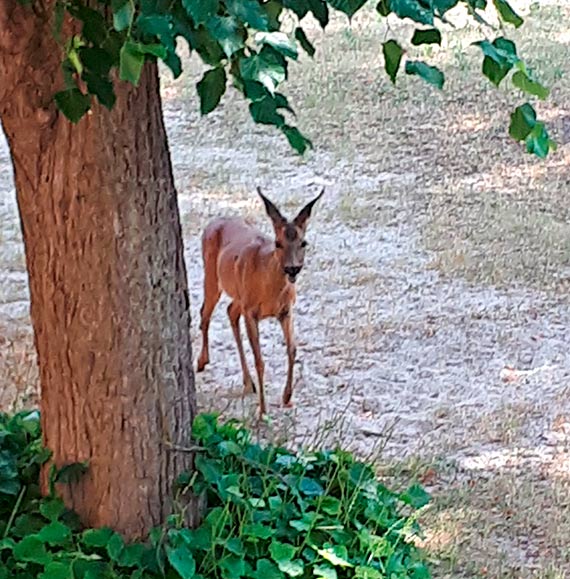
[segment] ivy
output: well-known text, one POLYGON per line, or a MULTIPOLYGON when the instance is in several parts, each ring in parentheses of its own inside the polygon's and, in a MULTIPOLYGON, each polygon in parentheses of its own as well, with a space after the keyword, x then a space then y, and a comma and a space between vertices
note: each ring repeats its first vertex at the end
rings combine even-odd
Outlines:
MULTIPOLYGON (((41 446, 38 412, 25 412, 12 416, 0 415, 0 578, 79 579, 307 579, 315 577, 345 579, 418 579, 431 577, 421 552, 413 542, 419 533, 418 514, 431 498, 419 485, 411 485, 404 493, 393 492, 376 479, 372 466, 356 460, 351 454, 341 450, 295 453, 284 448, 256 443, 249 432, 234 422, 220 423, 215 415, 198 415, 193 424, 193 437, 198 449, 195 472, 182 474, 176 484, 175 506, 182 494, 192 493, 203 497, 206 506, 201 524, 195 530, 184 527, 182 511, 175 510, 162 527, 152 530, 148 542, 127 543, 110 528, 81 529, 76 518, 53 493, 47 497, 39 496, 39 468, 49 455, 41 446)), ((52 474, 52 485, 65 484, 84 473, 88 465, 72 465, 52 474)))
MULTIPOLYGON (((56 105, 69 120, 76 123, 91 109, 93 97, 109 109, 116 103, 112 70, 118 69, 118 79, 138 85, 146 61, 162 60, 177 78, 183 71, 179 51, 186 48, 197 53, 209 69, 197 85, 201 114, 207 114, 217 107, 225 90, 227 79, 250 101, 249 110, 255 122, 276 126, 300 154, 312 144, 274 105, 269 97, 263 103, 246 89, 249 81, 259 82, 273 94, 288 77, 288 61, 298 59, 300 47, 311 57, 315 54, 315 47, 303 28, 303 21, 310 13, 325 30, 330 20, 330 9, 339 11, 351 19, 366 5, 364 0, 174 0, 115 0, 100 3, 100 10, 89 7, 86 0, 57 0, 54 10, 54 34, 65 46, 63 66, 66 87, 55 95, 56 105), (71 39, 61 39, 65 12, 80 24, 81 34, 71 39), (291 18, 297 22, 293 32, 285 25, 291 18), (110 4, 110 14, 104 10, 104 4, 110 4)), ((398 39, 390 40, 382 45, 386 72, 394 84, 402 59, 406 73, 417 75, 441 90, 445 81, 443 73, 431 65, 414 59, 413 48, 425 44, 441 44, 441 32, 438 27, 447 12, 462 4, 476 21, 488 27, 482 13, 491 5, 503 23, 519 27, 524 21, 505 0, 429 0, 380 0, 375 8, 383 19, 391 15, 430 27, 414 31, 409 52, 398 39)), ((501 36, 492 42, 485 40, 478 43, 484 54, 482 72, 496 87, 520 61, 513 42, 501 36)), ((513 78, 514 86, 531 96, 545 99, 549 91, 520 66, 513 78)), ((546 146, 549 151, 552 143, 543 127, 546 146)))

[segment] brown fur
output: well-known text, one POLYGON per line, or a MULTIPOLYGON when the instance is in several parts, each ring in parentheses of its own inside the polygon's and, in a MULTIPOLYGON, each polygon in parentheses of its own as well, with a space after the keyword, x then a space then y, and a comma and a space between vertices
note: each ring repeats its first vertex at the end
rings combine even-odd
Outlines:
POLYGON ((207 226, 201 239, 205 273, 204 282, 204 301, 201 311, 202 350, 198 362, 197 370, 201 372, 209 361, 208 329, 211 317, 223 291, 233 300, 227 310, 236 342, 243 374, 244 392, 255 392, 255 387, 246 362, 239 324, 240 317, 244 317, 248 337, 253 351, 259 384, 260 416, 266 412, 264 389, 264 364, 260 349, 258 325, 260 320, 273 317, 278 319, 283 329, 288 355, 288 367, 287 380, 283 395, 283 405, 290 406, 293 390, 293 373, 296 351, 293 329, 293 307, 296 297, 294 282, 303 265, 306 245, 304 238, 312 207, 325 191, 303 208, 292 222, 284 218, 274 204, 265 197, 257 188, 274 227, 275 240, 268 238, 253 226, 240 218, 218 218, 207 226))

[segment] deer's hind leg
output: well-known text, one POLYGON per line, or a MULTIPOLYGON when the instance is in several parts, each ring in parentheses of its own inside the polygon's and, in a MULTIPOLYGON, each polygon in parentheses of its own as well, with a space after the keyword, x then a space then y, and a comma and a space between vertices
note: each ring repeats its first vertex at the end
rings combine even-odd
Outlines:
POLYGON ((221 296, 221 291, 218 277, 217 266, 217 248, 211 248, 209 239, 205 237, 203 243, 204 273, 204 300, 201 309, 201 320, 200 327, 202 334, 202 349, 198 360, 197 371, 201 372, 209 362, 209 343, 208 334, 211 317, 216 306, 221 296))

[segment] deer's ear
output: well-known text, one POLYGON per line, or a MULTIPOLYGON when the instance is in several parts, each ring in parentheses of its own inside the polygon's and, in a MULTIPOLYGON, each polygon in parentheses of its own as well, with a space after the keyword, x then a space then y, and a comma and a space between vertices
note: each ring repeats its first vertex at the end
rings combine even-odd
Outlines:
POLYGON ((260 187, 257 187, 257 191, 263 202, 266 210, 267 215, 269 216, 273 223, 275 227, 284 225, 287 221, 282 215, 275 205, 266 197, 263 194, 260 187))
POLYGON ((305 206, 294 219, 293 223, 297 226, 304 230, 306 229, 308 220, 309 220, 313 207, 319 199, 324 195, 325 189, 323 188, 319 195, 305 206))

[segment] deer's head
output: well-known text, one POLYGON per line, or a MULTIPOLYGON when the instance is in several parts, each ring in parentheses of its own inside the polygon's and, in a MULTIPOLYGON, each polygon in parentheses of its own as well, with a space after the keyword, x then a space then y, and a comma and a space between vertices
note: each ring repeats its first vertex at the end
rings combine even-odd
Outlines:
POLYGON ((297 277, 303 267, 306 247, 305 235, 312 209, 315 204, 324 193, 324 188, 318 196, 302 208, 296 217, 291 221, 287 220, 270 200, 264 196, 258 186, 257 191, 264 203, 266 211, 272 222, 275 233, 275 247, 283 272, 288 278, 291 283, 295 283, 297 277))

